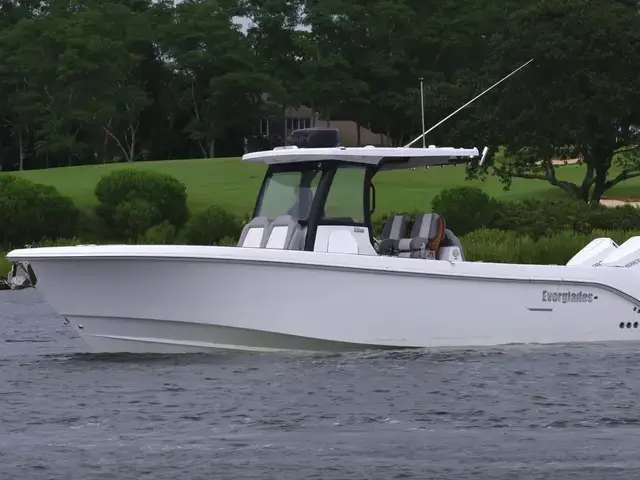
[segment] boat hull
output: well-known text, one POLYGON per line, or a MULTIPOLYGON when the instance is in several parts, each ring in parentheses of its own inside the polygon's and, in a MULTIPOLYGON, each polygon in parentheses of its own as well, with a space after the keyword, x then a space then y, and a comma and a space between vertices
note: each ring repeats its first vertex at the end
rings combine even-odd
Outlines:
POLYGON ((91 317, 65 317, 88 345, 92 352, 107 353, 207 353, 219 350, 237 350, 257 352, 296 351, 347 351, 371 348, 371 346, 337 341, 330 341, 272 332, 256 329, 251 329, 223 326, 212 323, 199 323, 188 321, 173 321, 154 319, 91 317))
POLYGON ((371 348, 470 347, 522 343, 551 343, 596 342, 640 339, 640 305, 637 276, 635 269, 520 265, 440 261, 367 256, 223 247, 199 247, 183 248, 114 246, 106 248, 84 247, 18 250, 11 253, 9 259, 29 261, 36 274, 36 287, 56 311, 67 319, 94 352, 179 353, 227 349, 253 351, 308 350, 332 351, 371 348))

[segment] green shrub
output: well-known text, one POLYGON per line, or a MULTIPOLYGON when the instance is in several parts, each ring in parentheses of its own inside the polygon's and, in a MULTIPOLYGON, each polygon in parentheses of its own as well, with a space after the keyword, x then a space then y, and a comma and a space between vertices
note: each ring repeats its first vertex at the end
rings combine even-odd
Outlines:
POLYGON ((493 220, 496 209, 496 201, 480 189, 476 187, 464 186, 442 190, 432 201, 432 211, 438 213, 445 221, 447 227, 458 235, 463 235, 477 229, 488 226, 493 220))
POLYGON ((617 243, 621 244, 631 237, 640 235, 640 230, 593 230, 587 234, 568 231, 558 232, 546 237, 542 237, 534 241, 531 237, 514 232, 488 229, 479 229, 461 237, 461 240, 467 261, 479 261, 501 263, 514 263, 550 265, 548 264, 564 265, 593 239, 601 237, 609 237, 617 243))
POLYGON ((135 239, 142 235, 153 226, 163 221, 161 213, 157 207, 147 200, 138 198, 130 200, 126 200, 118 204, 114 212, 111 226, 114 232, 127 239, 135 239))
POLYGON ((0 179, 0 245, 15 247, 21 247, 27 244, 39 241, 44 238, 53 238, 76 235, 77 231, 79 212, 70 198, 61 195, 54 187, 35 183, 23 178, 4 174, 0 179))
POLYGON ((491 228, 514 231, 520 234, 529 236, 536 239, 566 230, 587 233, 592 229, 589 222, 589 208, 584 202, 569 200, 546 200, 528 199, 515 202, 498 202, 494 219, 487 225, 491 228))
POLYGON ((237 246, 238 240, 237 238, 229 237, 225 237, 221 239, 219 239, 221 240, 214 245, 221 246, 237 246))
POLYGON ((535 239, 566 231, 588 234, 595 229, 610 230, 631 230, 640 229, 640 209, 628 205, 616 207, 608 207, 598 204, 588 205, 581 201, 568 199, 553 200, 528 199, 516 202, 497 202, 497 209, 493 221, 489 224, 490 228, 513 231, 523 235, 527 235, 535 239))
POLYGON ((185 243, 195 245, 208 245, 217 244, 224 239, 235 239, 236 244, 243 226, 241 219, 235 215, 218 206, 210 206, 205 210, 200 212, 192 217, 185 226, 182 232, 182 238, 185 243))
POLYGON ((592 238, 606 237, 610 238, 614 241, 619 245, 620 245, 630 238, 634 236, 640 236, 640 229, 620 230, 594 230, 590 233, 592 238))
POLYGON ((613 207, 608 207, 598 204, 589 207, 589 222, 592 227, 596 229, 613 230, 631 230, 640 229, 640 208, 629 205, 624 205, 613 207))
POLYGON ((61 238, 49 239, 44 239, 38 242, 31 244, 31 248, 46 247, 72 246, 86 244, 88 243, 77 237, 59 237, 61 238))
POLYGON ((146 244, 159 244, 163 245, 172 244, 176 238, 176 228, 166 220, 161 223, 152 226, 143 234, 139 240, 139 243, 146 244))
POLYGON ((591 234, 583 234, 566 230, 568 231, 559 232, 547 237, 540 237, 534 244, 525 259, 525 263, 536 264, 545 264, 564 265, 577 253, 595 237, 591 234))
POLYGON ((534 242, 530 237, 517 235, 513 232, 482 228, 469 233, 461 237, 461 241, 465 255, 467 261, 478 261, 500 263, 526 263, 526 259, 528 252, 532 247, 534 242))
MULTIPOLYGON (((439 213, 443 218, 447 227, 459 236, 483 228, 505 231, 512 231, 536 240, 547 236, 566 231, 588 234, 594 230, 640 230, 640 208, 628 205, 609 207, 599 204, 587 204, 579 200, 565 199, 529 199, 517 201, 499 201, 488 196, 478 189, 471 187, 463 187, 445 190, 435 197, 432 204, 432 211, 439 213)), ((414 217, 425 212, 398 212, 382 215, 372 220, 375 236, 380 235, 386 221, 390 216, 407 214, 414 217)))
POLYGON ((177 229, 181 228, 188 219, 186 186, 173 177, 159 172, 128 169, 122 169, 114 172, 101 178, 95 189, 95 194, 99 202, 96 212, 106 228, 108 234, 116 238, 125 239, 134 239, 144 234, 148 229, 165 221, 177 229))
POLYGON ((77 236, 85 241, 85 243, 98 243, 104 241, 108 236, 102 221, 96 214, 94 208, 88 208, 82 209, 82 207, 79 211, 77 226, 77 236))

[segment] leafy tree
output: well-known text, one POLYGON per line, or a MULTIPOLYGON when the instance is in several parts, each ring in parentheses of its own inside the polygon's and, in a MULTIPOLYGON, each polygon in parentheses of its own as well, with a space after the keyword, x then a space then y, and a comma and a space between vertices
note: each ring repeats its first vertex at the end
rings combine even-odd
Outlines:
MULTIPOLYGON (((262 95, 258 97, 260 113, 264 113, 266 117, 284 119, 284 112, 287 107, 297 107, 305 100, 304 87, 304 77, 300 66, 305 54, 300 42, 301 34, 299 29, 302 0, 242 0, 241 5, 241 12, 249 21, 246 38, 263 75, 262 95)), ((282 136, 284 136, 286 127, 283 120, 282 136)))
POLYGON ((544 0, 514 12, 505 28, 491 37, 490 73, 498 78, 527 59, 534 58, 533 63, 498 92, 488 96, 495 107, 487 109, 491 143, 506 146, 506 158, 492 166, 508 188, 513 177, 543 180, 586 202, 598 202, 605 191, 623 181, 640 175, 640 163, 636 154, 640 138, 640 76, 636 73, 640 62, 640 17, 637 6, 603 0, 544 0), (560 179, 552 160, 558 157, 579 157, 586 166, 583 182, 576 184, 560 179), (610 176, 610 169, 617 162, 622 170, 618 175, 610 176))
POLYGON ((165 0, 64 0, 55 2, 38 0, 0 1, 0 169, 26 169, 75 164, 240 154, 243 138, 254 134, 260 118, 269 117, 279 123, 286 107, 308 106, 328 120, 350 120, 389 137, 400 146, 421 132, 419 76, 424 78, 426 123, 432 125, 530 57, 536 59, 527 69, 429 134, 427 143, 506 145, 507 160, 496 162, 494 169, 508 185, 515 176, 544 179, 587 201, 597 201, 606 189, 640 173, 637 144, 639 79, 635 73, 640 58, 637 3, 633 0, 455 0, 165 0), (558 178, 550 159, 562 155, 580 156, 586 165, 585 181, 574 186, 558 178), (238 16, 249 20, 248 29, 238 26, 238 16))
POLYGON ((229 128, 244 123, 256 108, 265 78, 256 66, 256 62, 247 42, 234 18, 238 7, 223 1, 211 0, 203 1, 193 0, 183 2, 176 7, 176 19, 166 37, 168 55, 173 59, 172 67, 176 73, 176 84, 181 105, 190 112, 190 120, 185 130, 189 137, 197 143, 203 157, 215 157, 215 140, 229 128))
POLYGON ((3 67, 0 71, 4 83, 14 87, 8 99, 12 114, 12 125, 22 145, 22 139, 31 130, 35 132, 35 153, 46 154, 63 152, 71 157, 80 158, 86 154, 87 146, 106 135, 114 141, 126 159, 131 162, 136 156, 136 135, 139 110, 149 101, 130 73, 137 60, 131 48, 135 33, 142 31, 143 26, 126 6, 117 3, 97 1, 80 9, 76 4, 57 4, 52 14, 22 20, 7 30, 0 41, 0 51, 3 67))

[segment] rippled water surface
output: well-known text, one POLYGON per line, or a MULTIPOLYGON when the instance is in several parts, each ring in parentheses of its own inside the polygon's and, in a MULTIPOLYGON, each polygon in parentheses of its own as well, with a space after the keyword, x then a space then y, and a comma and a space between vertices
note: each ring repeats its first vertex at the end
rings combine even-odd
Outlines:
POLYGON ((517 347, 475 350, 423 352, 411 351, 330 355, 255 355, 240 353, 194 356, 87 355, 84 344, 62 322, 35 291, 0 292, 0 479, 300 479, 424 479, 428 478, 539 479, 638 479, 640 463, 640 357, 637 344, 517 347))

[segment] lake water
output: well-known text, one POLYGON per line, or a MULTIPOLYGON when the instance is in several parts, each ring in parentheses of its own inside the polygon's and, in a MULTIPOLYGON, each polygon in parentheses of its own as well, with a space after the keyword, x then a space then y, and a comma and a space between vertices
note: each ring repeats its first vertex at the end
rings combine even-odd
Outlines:
POLYGON ((91 355, 33 289, 0 294, 0 480, 137 479, 338 479, 343 480, 455 478, 510 479, 634 479, 640 466, 640 355, 637 344, 517 347, 435 352, 412 351, 355 354, 281 355, 232 354, 173 356, 91 355))

